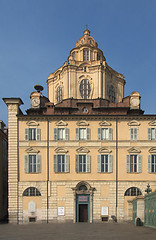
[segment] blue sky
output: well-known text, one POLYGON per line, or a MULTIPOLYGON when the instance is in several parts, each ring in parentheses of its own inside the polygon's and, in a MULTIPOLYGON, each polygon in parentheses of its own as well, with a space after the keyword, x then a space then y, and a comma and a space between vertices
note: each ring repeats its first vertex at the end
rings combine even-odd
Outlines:
MULTIPOLYGON (((46 82, 48 75, 62 65, 67 58, 71 49, 75 47, 76 42, 82 35, 87 23, 92 35, 98 43, 99 48, 103 51, 108 64, 117 71, 124 74, 126 81, 125 92, 125 96, 129 95, 132 91, 138 91, 141 95, 141 106, 146 114, 156 114, 156 100, 155 96, 156 86, 156 78, 155 74, 156 66, 156 1, 154 0, 95 0, 81 0, 77 1, 71 0, 62 1, 44 0, 0 0, 0 81, 1 85, 0 92, 0 98, 7 97, 20 97, 24 103, 22 107, 23 112, 30 107, 30 94, 34 89, 34 84, 41 84, 44 88, 43 94, 47 96, 47 86, 46 82)), ((3 101, 4 100, 0 100, 0 119, 7 123, 7 108, 3 101)))

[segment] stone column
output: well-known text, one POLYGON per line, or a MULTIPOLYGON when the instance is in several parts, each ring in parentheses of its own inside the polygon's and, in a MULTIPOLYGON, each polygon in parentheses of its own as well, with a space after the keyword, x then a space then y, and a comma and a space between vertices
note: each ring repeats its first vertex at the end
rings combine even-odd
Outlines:
POLYGON ((12 223, 18 223, 18 120, 17 115, 19 112, 19 106, 23 103, 21 99, 19 98, 3 98, 4 101, 8 107, 8 206, 9 222, 12 223))

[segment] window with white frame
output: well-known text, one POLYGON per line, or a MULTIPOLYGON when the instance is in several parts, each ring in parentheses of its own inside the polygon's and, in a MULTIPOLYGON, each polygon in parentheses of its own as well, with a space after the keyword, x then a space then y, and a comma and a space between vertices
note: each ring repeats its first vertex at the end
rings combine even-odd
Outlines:
POLYGON ((78 140, 90 140, 90 128, 76 128, 75 131, 75 139, 78 140))
POLYGON ((78 154, 80 155, 76 155, 75 164, 75 171, 78 172, 90 172, 90 155, 86 154, 78 154))
POLYGON ((156 173, 156 155, 149 155, 148 158, 148 172, 151 173, 156 173))
POLYGON ((131 155, 127 155, 127 173, 141 173, 142 171, 142 157, 141 155, 133 154, 129 154, 131 155))
POLYGON ((54 155, 54 172, 57 173, 69 172, 69 155, 63 154, 56 154, 58 155, 54 155))
POLYGON ((148 140, 156 140, 156 128, 148 128, 148 140))
POLYGON ((138 140, 138 128, 136 127, 132 128, 130 128, 130 140, 138 140))
POLYGON ((25 173, 40 173, 41 171, 41 156, 39 155, 25 155, 25 173))
POLYGON ((69 140, 69 129, 67 128, 54 128, 54 140, 69 140))
POLYGON ((83 61, 89 61, 89 50, 87 49, 83 49, 83 61))
POLYGON ((112 137, 113 131, 113 129, 111 128, 98 128, 98 140, 112 140, 113 136, 112 137))
POLYGON ((40 128, 25 128, 25 140, 28 140, 26 141, 31 140, 40 140, 40 131, 41 133, 40 128))
POLYGON ((97 158, 97 172, 102 172, 109 173, 113 171, 113 156, 109 154, 100 154, 102 155, 98 155, 97 158))

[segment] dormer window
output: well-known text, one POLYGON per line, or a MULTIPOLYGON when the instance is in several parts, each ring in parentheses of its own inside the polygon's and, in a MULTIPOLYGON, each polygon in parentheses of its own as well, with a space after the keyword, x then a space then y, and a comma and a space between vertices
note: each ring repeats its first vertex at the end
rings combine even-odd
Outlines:
POLYGON ((82 39, 81 41, 82 45, 84 41, 82 39))
POLYGON ((97 60, 100 60, 100 54, 101 53, 97 52, 97 60))
POLYGON ((87 49, 83 49, 83 61, 89 61, 89 50, 87 49))

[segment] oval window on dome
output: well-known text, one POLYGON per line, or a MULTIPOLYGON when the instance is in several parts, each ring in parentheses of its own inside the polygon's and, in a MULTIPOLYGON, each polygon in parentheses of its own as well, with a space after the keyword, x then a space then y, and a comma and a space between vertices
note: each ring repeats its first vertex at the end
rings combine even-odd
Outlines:
POLYGON ((90 85, 89 80, 85 79, 83 79, 80 84, 80 94, 83 99, 88 99, 90 95, 91 89, 90 85))

